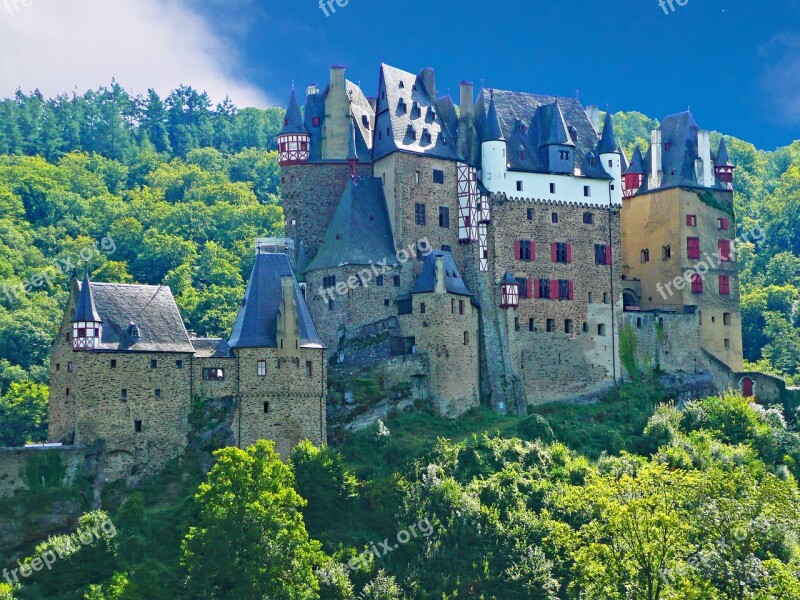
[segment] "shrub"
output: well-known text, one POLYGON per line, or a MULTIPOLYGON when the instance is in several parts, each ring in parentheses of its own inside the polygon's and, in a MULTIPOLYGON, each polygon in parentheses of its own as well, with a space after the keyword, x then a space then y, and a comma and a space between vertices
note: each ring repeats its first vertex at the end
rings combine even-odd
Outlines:
POLYGON ((517 428, 518 435, 523 438, 529 440, 533 440, 538 439, 545 443, 551 443, 555 438, 554 432, 546 419, 542 416, 537 414, 533 414, 522 420, 519 424, 517 428))

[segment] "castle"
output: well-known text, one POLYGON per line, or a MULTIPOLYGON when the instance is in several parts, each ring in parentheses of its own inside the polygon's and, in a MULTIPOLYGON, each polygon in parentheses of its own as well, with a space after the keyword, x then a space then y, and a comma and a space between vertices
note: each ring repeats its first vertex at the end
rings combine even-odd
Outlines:
POLYGON ((245 446, 260 438, 273 439, 284 458, 301 438, 326 442, 327 368, 351 362, 364 338, 384 339, 378 358, 412 384, 415 398, 442 415, 457 416, 484 403, 497 411, 524 415, 531 404, 598 397, 624 379, 623 356, 674 373, 710 373, 718 387, 738 386, 751 396, 763 382, 757 374, 742 373, 742 342, 738 279, 734 253, 733 172, 724 139, 713 152, 709 132, 700 129, 689 112, 666 117, 644 156, 637 148, 630 162, 616 142, 610 113, 601 126, 599 110, 573 99, 488 89, 475 93, 471 83, 461 82, 459 103, 438 94, 432 68, 415 74, 382 64, 376 97, 368 97, 334 65, 326 88, 309 85, 302 111, 293 87, 278 142, 286 235, 279 248, 260 248, 237 320, 229 339, 190 338, 168 287, 75 282, 59 333, 53 345, 50 390, 50 441, 81 446, 104 439, 106 479, 130 478, 157 469, 184 450, 194 398, 231 398, 233 443, 245 446), (708 255, 719 259, 693 271, 708 255))

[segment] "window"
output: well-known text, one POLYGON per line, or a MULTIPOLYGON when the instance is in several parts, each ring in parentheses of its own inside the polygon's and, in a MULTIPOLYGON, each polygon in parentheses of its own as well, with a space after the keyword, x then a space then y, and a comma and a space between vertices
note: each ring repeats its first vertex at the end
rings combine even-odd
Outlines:
POLYGON ((399 288, 401 284, 400 277, 399 275, 394 275, 393 278, 393 286, 399 288))
POLYGON ((404 300, 398 300, 397 303, 398 311, 398 315, 405 315, 412 314, 413 310, 412 309, 412 299, 406 299, 404 300))
POLYGON ((439 226, 442 228, 450 228, 450 220, 449 207, 443 206, 439 206, 439 226))
POLYGON ((204 368, 202 371, 202 379, 206 381, 220 381, 224 380, 224 369, 220 368, 204 368))
POLYGON ((591 197, 591 186, 584 186, 584 196, 587 197, 591 197))
POLYGON ((425 205, 420 203, 415 203, 415 221, 416 225, 424 226, 426 223, 426 209, 425 205))
POLYGON ((687 237, 687 257, 690 259, 700 259, 700 241, 699 237, 687 237))
POLYGON ((721 261, 726 262, 731 261, 731 241, 726 239, 719 239, 718 242, 719 253, 721 261))
POLYGON ((438 184, 443 184, 444 182, 444 171, 435 169, 433 171, 433 183, 438 184))
POLYGON ((586 224, 593 224, 594 222, 594 214, 590 212, 584 212, 583 215, 583 223, 586 224))
POLYGON ((263 402, 263 412, 264 414, 268 414, 269 412, 269 402, 263 402))
POLYGON ((158 362, 156 359, 152 359, 150 362, 150 368, 152 369, 156 369, 158 366, 158 362))
POLYGON ((141 433, 142 431, 142 421, 140 420, 135 420, 134 425, 135 433, 141 433))
POLYGON ((454 314, 455 314, 455 300, 453 299, 451 299, 451 313, 454 314))
POLYGON ((384 285, 384 276, 382 275, 378 275, 376 278, 376 285, 379 287, 383 287, 384 285))
POLYGON ((468 345, 469 343, 469 333, 468 331, 464 331, 463 338, 464 336, 464 345, 468 345))
POLYGON ((65 391, 65 396, 68 397, 70 396, 70 388, 66 388, 65 391))
POLYGON ((529 332, 534 332, 535 330, 535 322, 533 318, 530 318, 528 324, 529 332))
POLYGON ((723 313, 723 324, 726 326, 731 326, 732 322, 732 315, 733 314, 725 312, 727 313, 723 313))
POLYGON ((529 240, 520 240, 515 242, 515 256, 516 260, 525 261, 530 261, 535 260, 535 244, 529 240))
POLYGON ((459 315, 464 315, 465 313, 465 304, 464 300, 459 300, 459 315))
POLYGON ((323 287, 326 288, 334 288, 336 285, 336 276, 326 276, 324 277, 323 278, 323 287))
POLYGON ((546 324, 546 331, 550 333, 554 332, 555 330, 555 323, 554 319, 547 319, 546 324))
POLYGON ((605 336, 606 334, 606 325, 604 324, 598 324, 597 329, 597 335, 600 336, 605 336))
POLYGON ((121 399, 125 400, 128 396, 128 390, 123 388, 122 390, 121 388, 121 399))
POLYGON ((641 256, 641 263, 648 263, 650 259, 649 253, 649 249, 643 249, 640 254, 641 256))
POLYGON ((696 273, 692 275, 691 282, 691 288, 693 294, 703 294, 703 277, 699 274, 696 273))
POLYGON ((555 194, 556 192, 556 184, 554 183, 550 183, 549 186, 550 192, 551 194, 555 194))
POLYGON ((686 218, 686 222, 687 226, 696 227, 697 225, 697 216, 695 215, 687 215, 686 218))
POLYGON ((570 155, 569 151, 565 151, 563 150, 561 151, 560 152, 560 159, 563 160, 569 160, 570 156, 570 155))
POLYGON ((591 304, 593 303, 593 294, 594 293, 590 292, 588 294, 588 303, 591 304))
POLYGON ((573 282, 568 280, 558 280, 558 298, 564 300, 570 300, 574 299, 574 289, 573 282))
POLYGON ((724 344, 725 350, 730 350, 731 348, 731 340, 727 338, 725 339, 724 340, 724 344))
POLYGON ((415 171, 415 184, 419 184, 420 182, 420 171, 415 171))
POLYGON ((552 214, 551 212, 551 221, 553 224, 557 224, 559 221, 558 214, 557 212, 553 212, 552 214))
POLYGON ((719 275, 719 295, 730 295, 730 277, 727 275, 719 275))
POLYGON ((70 360, 67 364, 67 372, 73 372, 73 364, 70 360))
POLYGON ((570 318, 565 320, 565 325, 564 330, 565 328, 565 333, 570 334, 574 333, 573 332, 573 322, 570 318))
POLYGON ((257 363, 257 373, 259 377, 265 377, 266 375, 266 361, 264 360, 259 360, 257 363))
POLYGON ((519 290, 519 295, 520 299, 526 299, 530 298, 530 280, 526 278, 517 278, 517 282, 519 290))
POLYGON ((520 322, 519 317, 515 317, 514 324, 514 328, 516 332, 519 332, 520 330, 520 322))
POLYGON ((451 246, 447 244, 445 244, 441 245, 441 251, 451 252, 451 246))
POLYGON ((183 361, 181 360, 176 360, 176 368, 181 369, 183 368, 183 361))
POLYGON ((334 300, 329 300, 328 303, 328 308, 329 312, 333 312, 335 309, 335 305, 334 300))
POLYGON ((521 192, 522 190, 523 192, 523 181, 519 180, 517 180, 516 183, 516 190, 521 192))
POLYGON ((666 245, 662 247, 662 260, 666 261, 671 259, 671 247, 670 245, 666 245))
POLYGON ((534 212, 532 208, 528 208, 527 211, 527 220, 532 221, 533 219, 534 212))
POLYGON ((545 299, 550 297, 550 280, 546 279, 539 279, 538 282, 539 298, 545 298, 545 299))
POLYGON ((313 365, 311 361, 306 361, 305 368, 305 373, 307 378, 311 378, 313 374, 313 365))
POLYGON ((584 333, 588 333, 589 329, 589 326, 587 322, 584 322, 582 326, 582 332, 584 333))
POLYGON ((157 398, 161 398, 161 389, 157 389, 159 388, 155 389, 155 397, 157 398))
POLYGON ((728 218, 722 218, 718 219, 718 228, 722 230, 729 230, 730 226, 730 222, 728 218))
POLYGON ((56 371, 60 371, 60 363, 56 363, 56 371))
POLYGON ((320 125, 320 117, 313 117, 312 121, 312 125, 315 127, 319 127, 320 125))
POLYGON ((425 303, 421 303, 420 306, 420 314, 425 314, 426 310, 426 305, 425 303))
POLYGON ((608 292, 604 292, 603 295, 603 303, 605 304, 609 304, 609 299, 610 297, 608 292))
POLYGON ((598 265, 611 265, 611 250, 609 245, 603 244, 595 244, 595 263, 598 265))
POLYGON ((637 322, 636 320, 637 326, 637 328, 640 329, 642 328, 642 319, 641 317, 637 317, 637 322))
POLYGON ((551 255, 552 253, 552 262, 563 263, 571 263, 571 245, 567 243, 559 243, 557 242, 552 244, 551 255))

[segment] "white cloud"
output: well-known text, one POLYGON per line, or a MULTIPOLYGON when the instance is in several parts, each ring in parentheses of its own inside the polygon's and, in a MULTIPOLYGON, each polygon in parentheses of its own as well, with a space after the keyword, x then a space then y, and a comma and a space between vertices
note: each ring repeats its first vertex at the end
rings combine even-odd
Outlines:
POLYGON ((207 92, 215 102, 229 95, 239 107, 271 105, 264 93, 241 77, 237 51, 212 28, 207 20, 178 0, 0 0, 0 97, 10 97, 18 87, 27 92, 38 88, 47 96, 106 85, 114 78, 125 88, 138 94, 153 86, 162 96, 182 83, 207 92))
POLYGON ((767 64, 761 79, 761 85, 764 96, 771 108, 770 116, 772 121, 784 125, 795 125, 800 124, 800 35, 786 32, 776 35, 766 44, 760 48, 760 55, 767 64))

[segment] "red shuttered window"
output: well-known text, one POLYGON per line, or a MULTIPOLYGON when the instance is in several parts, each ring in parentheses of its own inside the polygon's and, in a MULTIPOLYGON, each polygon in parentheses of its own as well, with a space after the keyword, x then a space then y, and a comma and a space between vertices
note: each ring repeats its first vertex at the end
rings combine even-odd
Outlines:
POLYGON ((730 280, 729 276, 725 275, 721 275, 719 278, 719 295, 730 295, 730 280))
POLYGON ((550 280, 550 299, 555 300, 559 300, 559 284, 558 280, 550 280))
POLYGON ((692 294, 703 294, 703 279, 701 275, 696 273, 692 276, 691 280, 692 294))
POLYGON ((719 254, 721 261, 725 262, 729 262, 731 259, 731 240, 723 239, 718 241, 719 254))
POLYGON ((690 259, 700 259, 700 237, 687 237, 687 257, 690 259))

